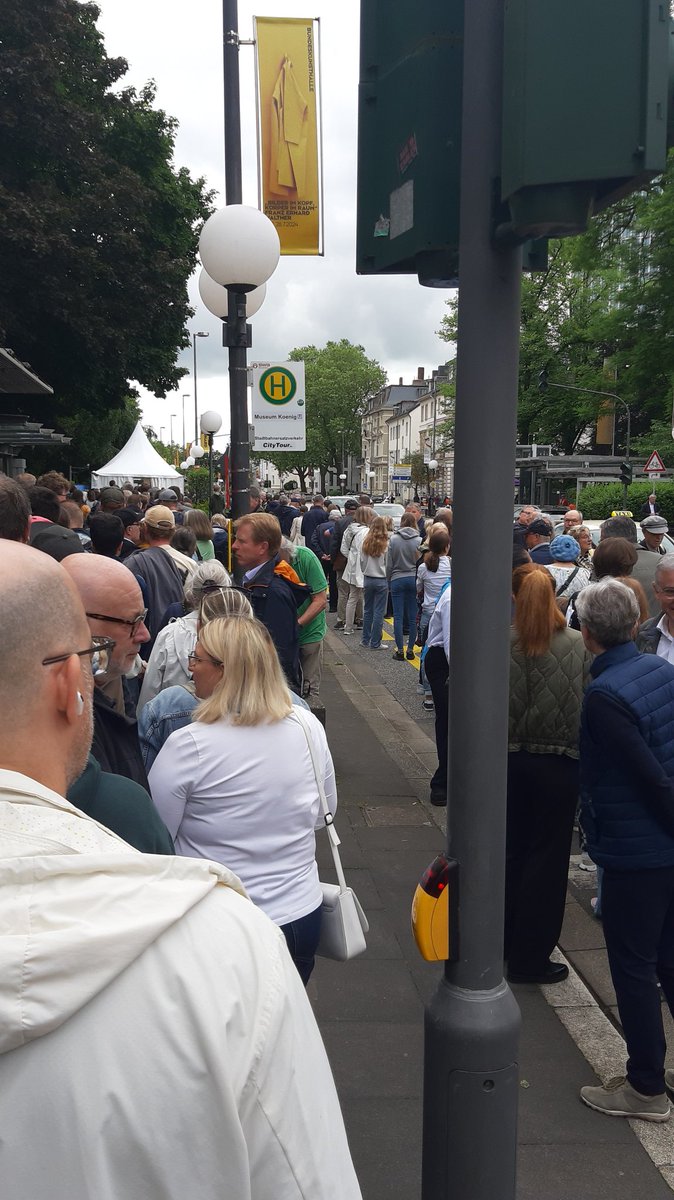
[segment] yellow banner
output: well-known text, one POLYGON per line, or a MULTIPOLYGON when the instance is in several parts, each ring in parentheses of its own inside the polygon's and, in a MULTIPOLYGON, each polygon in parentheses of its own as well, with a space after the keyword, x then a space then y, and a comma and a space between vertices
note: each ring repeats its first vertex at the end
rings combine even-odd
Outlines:
POLYGON ((320 180, 314 19, 257 17, 255 21, 258 99, 258 113, 262 192, 262 209, 277 228, 283 255, 321 255, 320 180))

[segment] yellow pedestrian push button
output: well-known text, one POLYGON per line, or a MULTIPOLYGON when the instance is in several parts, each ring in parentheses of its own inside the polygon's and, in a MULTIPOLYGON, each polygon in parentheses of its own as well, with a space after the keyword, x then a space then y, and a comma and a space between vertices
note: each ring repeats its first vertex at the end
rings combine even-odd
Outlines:
POLYGON ((418 948, 423 958, 428 961, 455 961, 458 957, 458 862, 442 854, 437 856, 424 873, 416 888, 412 903, 411 918, 413 934, 418 948))

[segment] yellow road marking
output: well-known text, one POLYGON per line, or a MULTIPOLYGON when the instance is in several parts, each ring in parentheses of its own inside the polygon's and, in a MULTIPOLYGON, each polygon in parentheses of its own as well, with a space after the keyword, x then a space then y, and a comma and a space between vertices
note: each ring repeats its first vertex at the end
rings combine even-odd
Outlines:
MULTIPOLYGON (((404 659, 408 663, 418 671, 420 667, 420 660, 419 655, 421 651, 421 648, 415 645, 415 656, 413 660, 404 659)), ((394 638, 392 634, 387 632, 386 628, 383 628, 382 636, 384 641, 390 642, 394 642, 394 638)), ((393 618, 385 618, 385 626, 388 625, 392 631, 393 628, 393 618)))

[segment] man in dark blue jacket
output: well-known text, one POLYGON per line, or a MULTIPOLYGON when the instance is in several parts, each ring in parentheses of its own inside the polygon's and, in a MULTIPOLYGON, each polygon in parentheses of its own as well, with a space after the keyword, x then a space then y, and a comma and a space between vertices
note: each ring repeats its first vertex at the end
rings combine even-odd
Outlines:
POLYGON ((299 642, 298 609, 311 595, 311 590, 302 583, 291 567, 280 561, 281 529, 277 518, 267 513, 253 513, 240 518, 235 524, 235 536, 232 548, 239 564, 244 570, 243 584, 256 616, 268 629, 278 653, 281 664, 291 689, 296 691, 301 689, 299 642))
POLYGON ((329 515, 324 506, 324 497, 319 494, 314 497, 313 505, 305 514, 302 520, 301 527, 301 533, 305 540, 307 546, 311 545, 311 540, 313 533, 317 526, 329 520, 329 515))
POLYGON ((639 619, 639 605, 633 592, 619 581, 610 577, 584 589, 576 598, 576 609, 587 648, 595 655, 582 713, 580 739, 580 783, 583 825, 591 858, 603 869, 602 914, 609 962, 628 1052, 626 1075, 603 1086, 582 1087, 580 1096, 588 1106, 609 1115, 664 1121, 671 1115, 667 1092, 674 1094, 674 1071, 664 1069, 666 1047, 657 982, 674 1014, 674 666, 658 656, 639 654, 633 640, 639 619))

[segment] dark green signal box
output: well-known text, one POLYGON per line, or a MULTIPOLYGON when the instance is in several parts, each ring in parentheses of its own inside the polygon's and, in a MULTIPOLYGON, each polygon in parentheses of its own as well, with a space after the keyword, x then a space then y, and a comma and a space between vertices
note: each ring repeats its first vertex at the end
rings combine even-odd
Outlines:
POLYGON ((392 0, 361 0, 361 41, 358 125, 357 272, 361 274, 412 273, 428 286, 453 286, 458 276, 459 213, 463 36, 463 0, 420 0, 414 4, 392 0))
POLYGON ((669 4, 664 0, 506 0, 505 11, 501 197, 509 207, 515 237, 562 236, 582 232, 591 216, 665 170, 667 151, 668 68, 671 38, 669 4))

